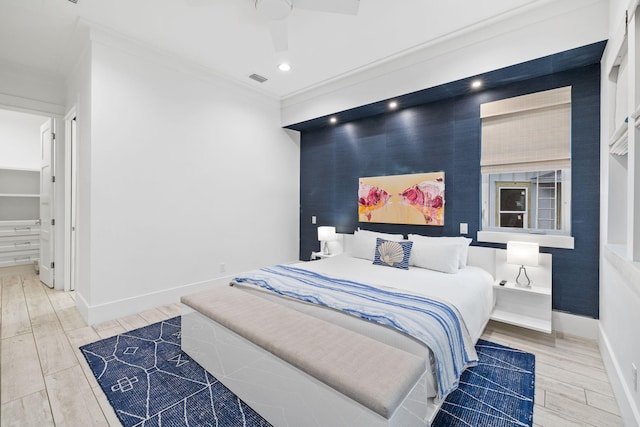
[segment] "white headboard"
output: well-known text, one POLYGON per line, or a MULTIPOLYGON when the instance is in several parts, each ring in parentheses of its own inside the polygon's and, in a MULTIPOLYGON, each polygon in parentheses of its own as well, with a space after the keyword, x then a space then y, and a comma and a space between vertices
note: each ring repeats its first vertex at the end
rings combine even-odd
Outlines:
POLYGON ((470 246, 469 249, 467 263, 469 265, 479 267, 483 269, 488 272, 495 278, 496 276, 496 249, 492 248, 483 247, 475 246, 470 246))

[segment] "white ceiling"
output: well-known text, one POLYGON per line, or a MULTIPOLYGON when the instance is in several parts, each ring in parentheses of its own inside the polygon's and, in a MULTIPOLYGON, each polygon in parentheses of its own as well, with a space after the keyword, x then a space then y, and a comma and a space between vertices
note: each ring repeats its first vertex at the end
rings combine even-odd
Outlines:
POLYGON ((0 59, 64 76, 73 64, 68 62, 68 48, 79 20, 116 32, 136 41, 211 69, 282 99, 359 70, 390 60, 400 55, 448 36, 475 27, 494 24, 500 20, 542 5, 551 0, 361 0, 357 16, 294 9, 286 19, 289 37, 289 49, 285 52, 275 52, 266 21, 256 13, 253 0, 78 0, 77 5, 65 0, 0 0, 0 59), (293 69, 286 74, 278 70, 276 65, 284 60, 290 62, 293 69), (254 72, 270 79, 261 85, 247 78, 254 72))

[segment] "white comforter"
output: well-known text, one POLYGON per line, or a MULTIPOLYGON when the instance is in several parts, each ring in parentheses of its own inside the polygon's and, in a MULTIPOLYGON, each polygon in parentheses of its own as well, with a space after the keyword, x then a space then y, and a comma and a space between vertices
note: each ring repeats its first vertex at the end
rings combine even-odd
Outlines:
POLYGON ((373 265, 371 261, 352 257, 347 254, 341 254, 333 257, 316 261, 293 264, 297 267, 331 276, 344 278, 364 283, 401 290, 437 299, 451 303, 458 309, 474 342, 478 340, 490 316, 493 306, 493 279, 491 275, 479 267, 468 266, 454 275, 416 267, 411 267, 405 270, 383 266, 373 265))

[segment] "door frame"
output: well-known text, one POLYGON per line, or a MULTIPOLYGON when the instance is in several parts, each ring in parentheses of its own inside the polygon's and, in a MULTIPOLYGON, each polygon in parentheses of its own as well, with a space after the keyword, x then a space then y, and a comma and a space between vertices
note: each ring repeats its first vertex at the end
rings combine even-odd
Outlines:
MULTIPOLYGON (((50 104, 45 105, 41 103, 29 101, 23 102, 18 102, 13 98, 8 98, 0 94, 0 109, 52 118, 55 122, 56 138, 60 141, 66 139, 66 129, 60 125, 64 119, 63 107, 58 105, 50 104)), ((55 245, 52 261, 63 266, 66 262, 65 254, 66 250, 64 236, 66 225, 61 219, 53 229, 55 245)), ((66 211, 65 202, 65 194, 63 185, 54 186, 55 195, 54 214, 57 219, 63 217, 62 213, 66 211)), ((66 285, 68 278, 64 275, 66 268, 55 268, 53 273, 54 275, 54 289, 62 290, 66 285)), ((52 161, 54 170, 60 171, 60 162, 64 161, 65 144, 58 143, 53 154, 52 161)), ((62 181, 65 179, 57 179, 57 181, 62 181)))
POLYGON ((76 289, 77 271, 76 255, 77 241, 76 234, 77 202, 77 144, 78 140, 77 123, 76 119, 77 115, 77 109, 74 105, 64 117, 64 126, 65 130, 64 143, 64 174, 65 178, 64 183, 64 257, 64 285, 63 289, 66 291, 72 291, 76 289))

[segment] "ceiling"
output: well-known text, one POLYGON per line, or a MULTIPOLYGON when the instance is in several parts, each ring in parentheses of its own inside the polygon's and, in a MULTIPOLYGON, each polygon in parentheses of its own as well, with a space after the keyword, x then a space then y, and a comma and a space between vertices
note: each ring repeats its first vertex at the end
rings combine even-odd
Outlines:
POLYGON ((392 0, 361 0, 357 15, 345 15, 299 9, 294 8, 286 20, 289 42, 288 51, 276 52, 272 43, 267 21, 256 12, 253 0, 78 0, 77 5, 67 0, 0 0, 0 60, 63 76, 67 74, 73 65, 67 58, 77 22, 84 22, 122 35, 139 43, 210 69, 281 99, 300 93, 359 70, 394 59, 399 56, 454 34, 487 25, 539 6, 553 0, 392 0), (267 83, 257 83, 247 77, 254 73, 267 77, 267 83), (293 69, 286 73, 278 70, 277 64, 287 60, 293 69))

